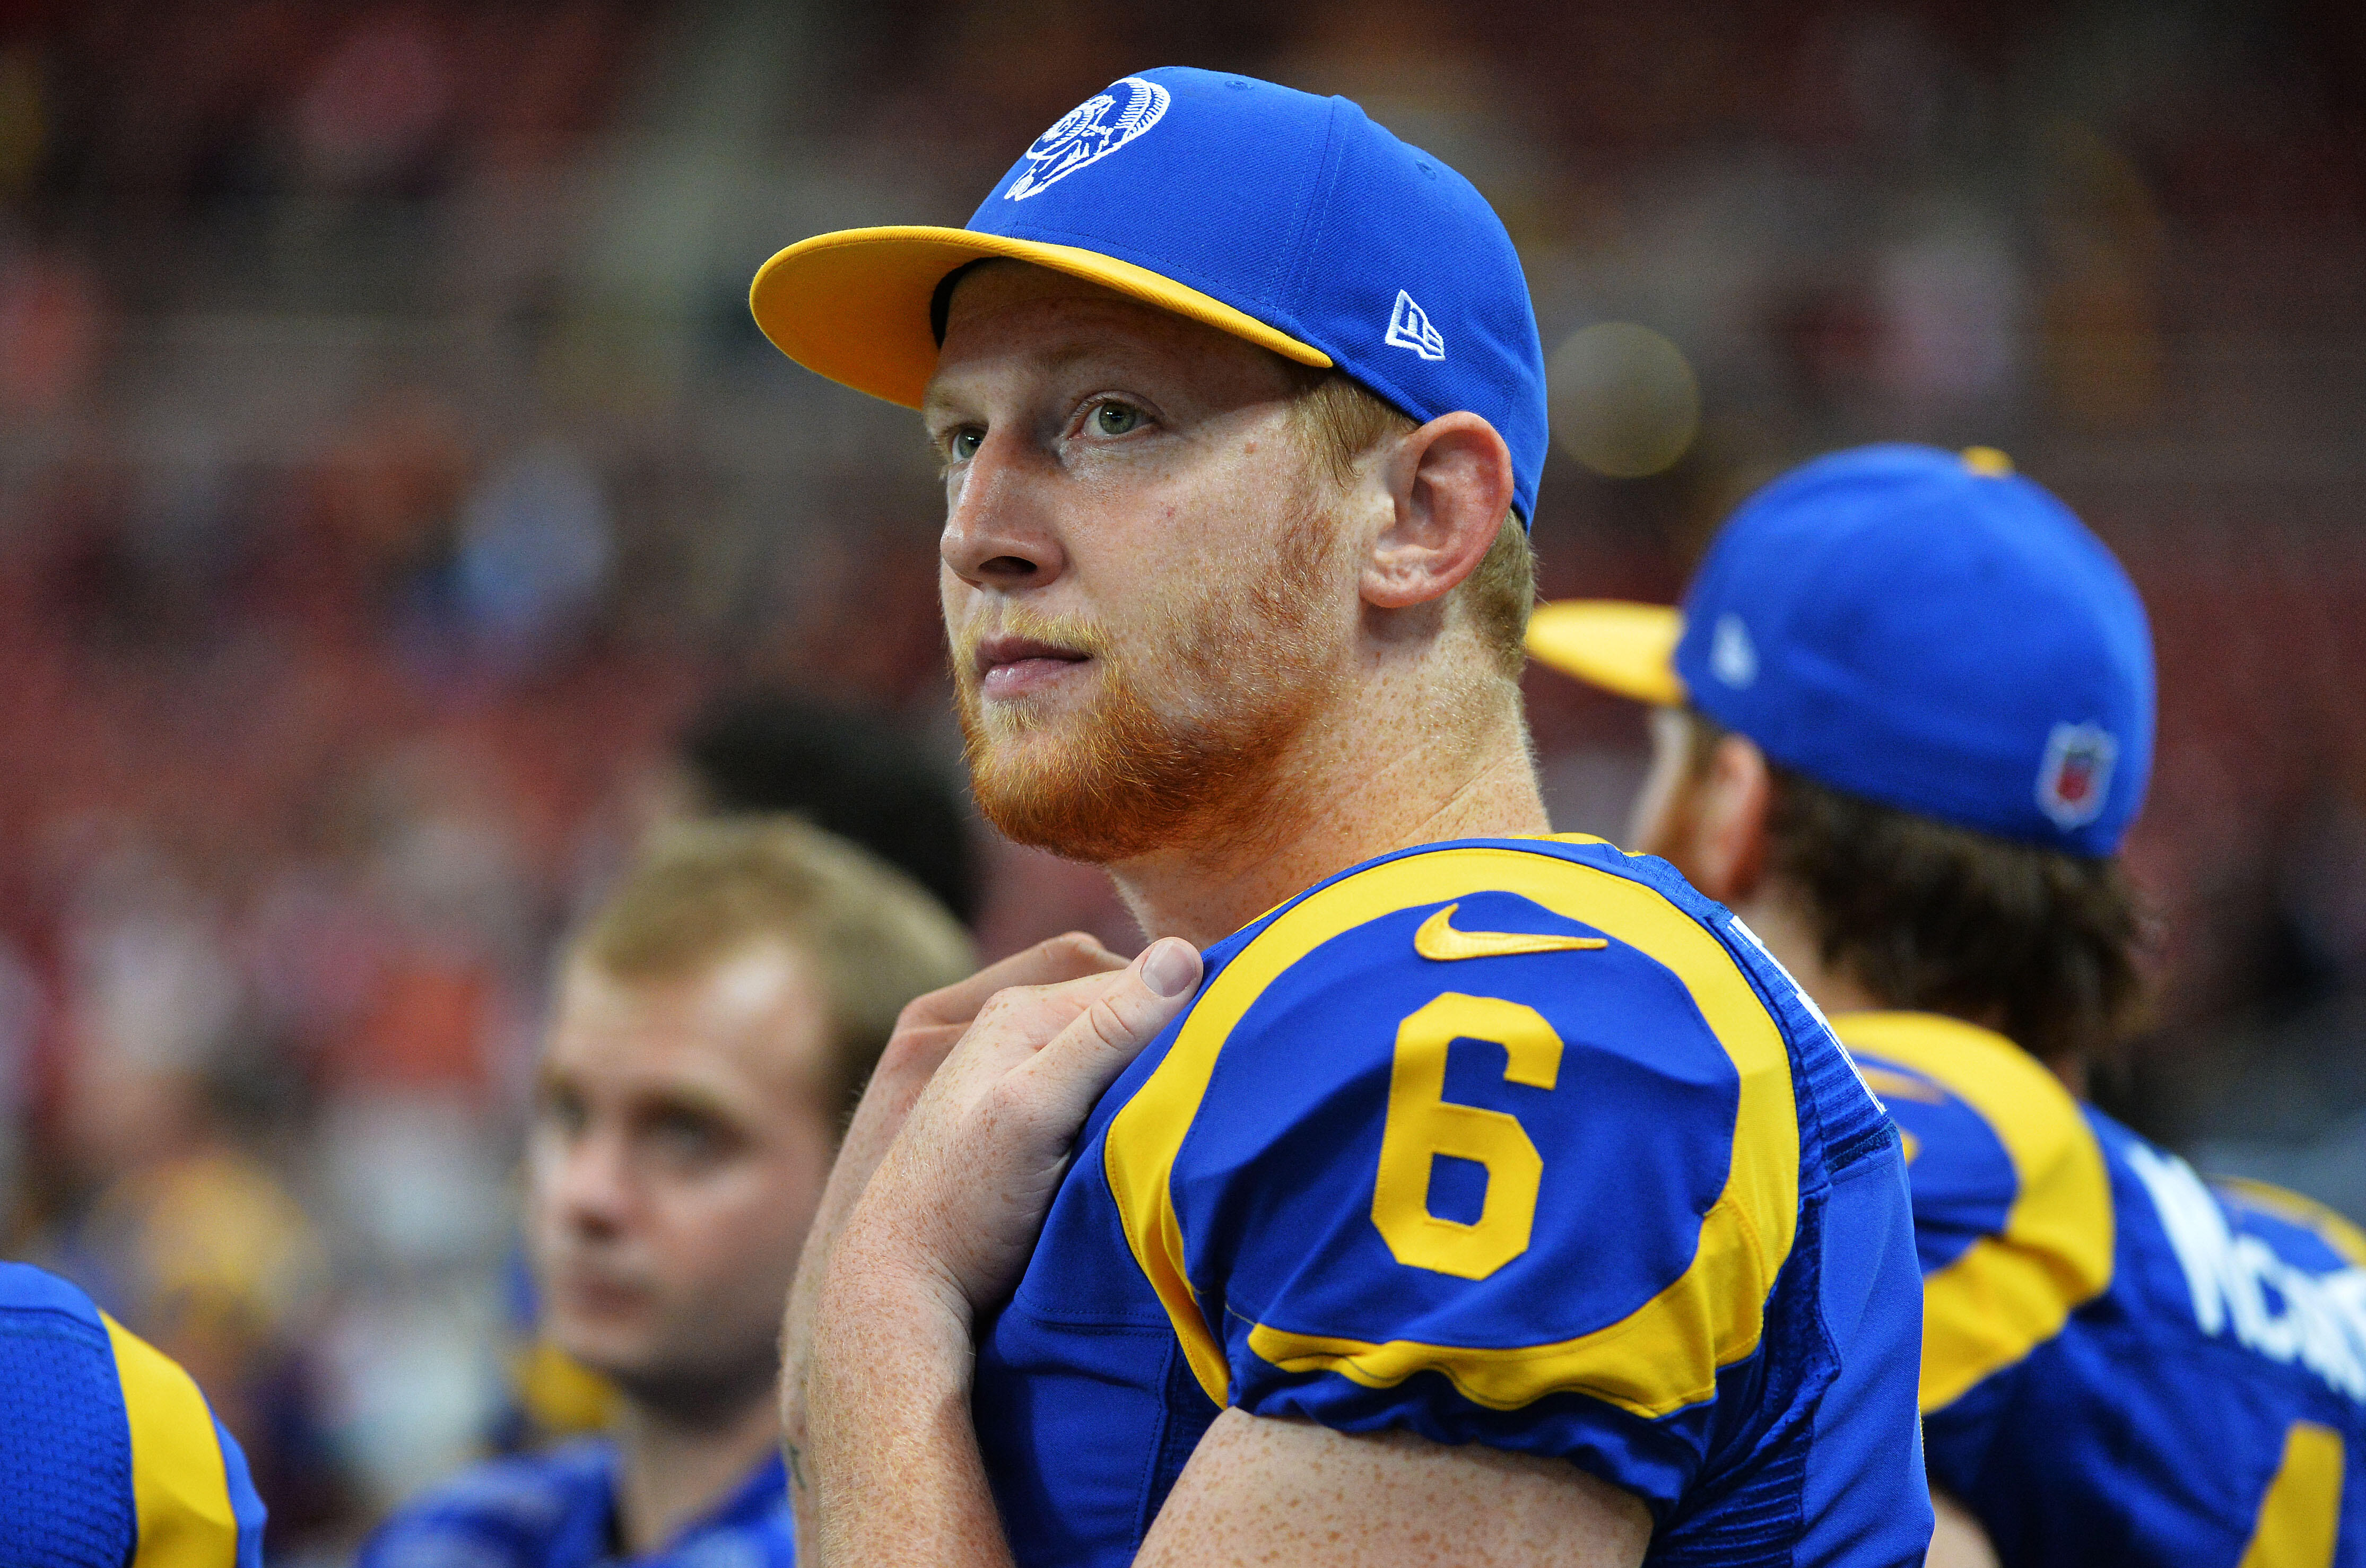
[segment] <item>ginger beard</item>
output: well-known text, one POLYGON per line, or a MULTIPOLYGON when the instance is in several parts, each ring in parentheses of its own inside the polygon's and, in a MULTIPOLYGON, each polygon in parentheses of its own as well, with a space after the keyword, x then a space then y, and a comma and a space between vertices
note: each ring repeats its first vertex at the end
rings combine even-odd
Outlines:
POLYGON ((1040 617, 1015 607, 1003 612, 995 629, 1085 651, 1097 664, 1100 688, 1088 711, 1066 714, 1032 712, 1028 702, 985 704, 974 659, 959 649, 953 660, 958 707, 975 796, 986 818, 1008 838, 1074 859, 1107 865, 1185 843, 1201 854, 1222 853, 1285 831, 1288 813, 1277 811, 1285 754, 1335 693, 1340 678, 1322 627, 1334 552, 1332 518, 1310 503, 1284 527, 1269 559, 1231 581, 1211 573, 1164 601, 1146 628, 1120 636, 1076 616, 1040 617), (1162 692, 1144 681, 1144 671, 1159 671, 1162 692))

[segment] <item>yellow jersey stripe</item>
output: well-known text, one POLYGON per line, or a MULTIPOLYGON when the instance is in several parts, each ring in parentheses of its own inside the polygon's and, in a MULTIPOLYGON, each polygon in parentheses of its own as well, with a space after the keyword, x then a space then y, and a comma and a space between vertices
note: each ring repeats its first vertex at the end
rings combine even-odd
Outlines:
POLYGON ((1991 1373, 2017 1361, 2058 1332, 2070 1313, 2108 1288, 2113 1272, 2114 1219, 2104 1156, 2071 1095, 2044 1066, 2000 1034, 1954 1019, 1916 1012, 1859 1012, 1835 1016, 1832 1027, 1846 1046, 1923 1075, 1956 1095, 1980 1115, 2002 1144, 2014 1169, 2018 1190, 2000 1233, 1981 1237, 1951 1263, 1925 1277, 1921 1404, 1925 1413, 1944 1408, 1991 1373))
POLYGON ((182 1368, 104 1314, 129 1419, 137 1524, 137 1546, 130 1568, 225 1568, 236 1561, 240 1535, 212 1416, 199 1389, 182 1368))
POLYGON ((2330 1568, 2335 1559, 2344 1481, 2344 1443, 2339 1432, 2315 1423, 2295 1422, 2288 1432, 2279 1469, 2263 1498, 2253 1533, 2237 1568, 2330 1568))
POLYGON ((2340 1213, 2317 1201, 2265 1182, 2245 1178, 2215 1177, 2210 1182, 2240 1205, 2265 1213, 2314 1232, 2349 1266, 2366 1269, 2366 1233, 2340 1213))
POLYGON ((1165 1059, 1112 1122, 1105 1144, 1105 1169, 1132 1251, 1164 1304, 1196 1378, 1215 1404, 1229 1404, 1229 1371, 1221 1342, 1206 1325, 1187 1276, 1184 1242, 1169 1188, 1173 1168, 1228 1036, 1275 979, 1325 942, 1387 914, 1493 891, 1507 892, 1603 931, 1666 966, 1684 982, 1738 1074, 1739 1100, 1727 1183, 1701 1224, 1695 1258, 1681 1276, 1620 1321, 1564 1342, 1505 1349, 1395 1341, 1379 1345, 1251 1325, 1251 1350, 1290 1371, 1330 1370, 1369 1386, 1391 1386, 1422 1370, 1438 1370, 1478 1404, 1514 1409, 1557 1392, 1584 1392, 1650 1418, 1710 1397, 1718 1371, 1753 1353, 1761 1337, 1765 1299, 1793 1245, 1797 1215, 1798 1133, 1787 1050, 1777 1027, 1745 974, 1715 936, 1650 887, 1606 871, 1541 853, 1489 847, 1423 853, 1382 863, 1323 890, 1283 912, 1207 987, 1165 1059))

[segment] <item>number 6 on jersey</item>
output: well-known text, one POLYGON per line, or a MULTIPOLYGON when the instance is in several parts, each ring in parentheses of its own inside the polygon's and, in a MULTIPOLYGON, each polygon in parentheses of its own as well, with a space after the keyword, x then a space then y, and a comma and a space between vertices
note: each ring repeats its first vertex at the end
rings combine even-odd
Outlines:
POLYGON ((1496 1043, 1506 1051, 1505 1081, 1549 1090, 1555 1086, 1564 1043, 1540 1013, 1523 1004, 1450 992, 1440 995, 1403 1020, 1398 1030, 1371 1212, 1373 1222, 1398 1263, 1469 1279, 1485 1279, 1528 1249, 1542 1177, 1542 1157, 1516 1118, 1505 1112, 1448 1101, 1443 1098, 1448 1049, 1456 1038, 1496 1043), (1459 1223, 1429 1213, 1428 1193, 1433 1160, 1440 1155, 1482 1165, 1487 1179, 1482 1209, 1476 1223, 1459 1223))

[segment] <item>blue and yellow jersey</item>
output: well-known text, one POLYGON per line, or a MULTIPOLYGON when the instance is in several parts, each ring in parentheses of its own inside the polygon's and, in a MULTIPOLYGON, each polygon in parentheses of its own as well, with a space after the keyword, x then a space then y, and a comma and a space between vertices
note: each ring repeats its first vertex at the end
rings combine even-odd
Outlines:
POLYGON ((2007 1568, 2127 1562, 2195 1568, 2317 1568, 2366 1562, 2366 1238, 2330 1212, 2271 1187, 2202 1181, 2188 1165, 2075 1100, 2043 1066, 1999 1035, 1952 1020, 1910 1012, 1839 1016, 1834 1026, 1900 1128, 1909 1160, 1926 1312, 1921 1392, 1932 1485, 1957 1496, 1984 1526, 2007 1568))
POLYGON ((620 1546, 617 1511, 618 1452, 613 1441, 584 1438, 539 1453, 511 1456, 478 1464, 406 1503, 365 1542, 355 1559, 355 1568, 794 1568, 794 1544, 783 1461, 775 1453, 756 1466, 731 1493, 652 1552, 627 1556, 620 1546))
POLYGON ((260 1568, 264 1512, 238 1445, 218 1424, 195 1382, 179 1366, 107 1317, 78 1287, 29 1265, 0 1262, 0 1562, 95 1568, 260 1568))
POLYGON ((1129 1562, 1194 1448, 1222 1407, 1559 1458, 1639 1495, 1655 1516, 1655 1562, 1919 1564, 1932 1526, 1916 1425, 1917 1283, 1907 1193, 1895 1134, 1804 997, 1741 925, 1665 867, 1589 839, 1442 844, 1380 858, 1320 885, 1209 950, 1200 991, 1096 1107, 1014 1298, 983 1327, 974 1405, 981 1446, 1018 1561, 1028 1565, 1129 1562))

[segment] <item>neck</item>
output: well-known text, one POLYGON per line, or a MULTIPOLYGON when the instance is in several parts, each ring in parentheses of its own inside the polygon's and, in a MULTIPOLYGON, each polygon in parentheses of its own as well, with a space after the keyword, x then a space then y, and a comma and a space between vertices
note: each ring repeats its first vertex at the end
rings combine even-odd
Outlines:
POLYGON ((1469 722, 1438 724, 1421 695, 1401 696, 1376 682, 1349 711, 1301 739, 1282 764, 1270 802, 1270 828, 1246 847, 1164 849, 1109 867, 1121 893, 1147 936, 1177 935, 1203 949, 1330 874, 1391 851, 1459 838, 1538 835, 1549 831, 1515 686, 1504 682, 1508 700, 1489 703, 1469 722))
POLYGON ((1730 907, 1821 1010, 1828 1014, 1884 1010, 1888 1004, 1845 971, 1826 964, 1812 924, 1803 910, 1769 884, 1763 883, 1747 897, 1735 900, 1730 907))
POLYGON ((674 1538, 685 1526, 716 1507, 780 1442, 775 1391, 769 1384, 724 1417, 693 1420, 627 1399, 616 1432, 620 1456, 617 1505, 619 1531, 626 1555, 638 1556, 654 1551, 674 1538))

